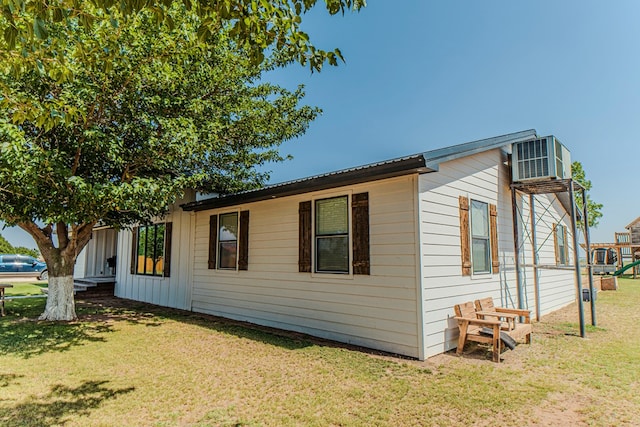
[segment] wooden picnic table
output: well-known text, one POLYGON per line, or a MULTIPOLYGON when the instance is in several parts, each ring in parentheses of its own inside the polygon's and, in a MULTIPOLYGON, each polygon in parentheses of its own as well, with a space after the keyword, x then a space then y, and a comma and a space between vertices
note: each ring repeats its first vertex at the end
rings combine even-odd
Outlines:
POLYGON ((11 288, 14 286, 11 284, 4 284, 0 283, 0 310, 1 316, 5 316, 5 289, 7 288, 11 288))

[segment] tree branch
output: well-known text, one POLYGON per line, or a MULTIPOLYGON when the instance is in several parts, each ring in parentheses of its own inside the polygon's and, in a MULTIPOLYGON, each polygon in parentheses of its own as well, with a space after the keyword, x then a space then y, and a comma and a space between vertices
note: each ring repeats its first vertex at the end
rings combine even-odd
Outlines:
POLYGON ((61 250, 65 250, 69 244, 68 227, 66 223, 62 222, 58 222, 56 225, 56 229, 58 240, 58 248, 61 250))
POLYGON ((17 225, 32 236, 38 245, 38 246, 43 256, 45 251, 49 252, 55 248, 52 241, 51 236, 51 231, 52 229, 50 224, 42 228, 38 227, 35 223, 31 222, 18 222, 17 225))
POLYGON ((88 243, 91 237, 93 230, 94 225, 95 226, 96 222, 90 222, 92 223, 87 223, 80 226, 75 230, 74 235, 75 241, 76 239, 75 246, 76 256, 88 243))

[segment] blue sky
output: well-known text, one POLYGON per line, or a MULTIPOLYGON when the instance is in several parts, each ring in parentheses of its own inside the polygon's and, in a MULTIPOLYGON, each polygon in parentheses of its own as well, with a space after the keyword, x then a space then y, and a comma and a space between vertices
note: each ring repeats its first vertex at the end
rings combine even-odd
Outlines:
POLYGON ((312 75, 299 66, 275 73, 275 82, 291 87, 300 82, 306 84, 307 102, 325 110, 302 139, 285 144, 283 150, 294 155, 294 161, 273 167, 272 181, 277 182, 532 128, 540 135, 554 134, 572 152, 572 159, 580 161, 593 185, 590 197, 604 205, 600 226, 591 230, 592 241, 613 241, 613 235, 640 215, 640 201, 634 172, 640 165, 640 52, 640 2, 635 0, 606 2, 585 0, 541 1, 441 1, 373 1, 359 13, 336 18, 313 12, 305 28, 320 47, 340 47, 347 63, 312 75))
MULTIPOLYGON (((591 231, 592 241, 612 241, 614 231, 624 231, 625 226, 640 215, 640 204, 635 173, 640 166, 640 79, 640 4, 637 0, 595 1, 591 0, 533 1, 493 0, 425 0, 373 1, 362 12, 330 17, 319 8, 303 18, 304 28, 318 48, 341 48, 347 63, 311 74, 308 69, 296 65, 270 74, 267 79, 287 87, 306 86, 306 103, 321 107, 324 112, 310 127, 305 137, 283 144, 282 151, 294 155, 293 161, 272 165, 272 183, 304 177, 526 129, 536 129, 539 135, 553 134, 569 148, 573 160, 580 161, 593 185, 591 197, 605 206, 599 227, 591 231)), ((14 245, 36 246, 28 236, 12 228, 0 231, 14 245)))

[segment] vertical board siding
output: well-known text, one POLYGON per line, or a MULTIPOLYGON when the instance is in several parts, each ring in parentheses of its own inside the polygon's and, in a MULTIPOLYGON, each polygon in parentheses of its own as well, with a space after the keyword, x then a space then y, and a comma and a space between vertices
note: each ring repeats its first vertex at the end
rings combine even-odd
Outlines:
MULTIPOLYGON (((500 305, 512 307, 517 306, 517 290, 514 253, 513 228, 509 171, 505 165, 506 155, 502 150, 496 149, 441 164, 438 172, 421 175, 419 181, 419 193, 422 260, 421 267, 426 356, 432 356, 454 348, 457 344, 458 330, 453 310, 455 304, 490 296, 500 305), (460 212, 459 198, 462 196, 496 205, 497 236, 491 236, 499 242, 497 250, 499 270, 490 274, 462 276, 462 262, 460 212)), ((572 272, 563 270, 546 270, 540 274, 541 303, 546 314, 573 301, 575 296, 572 272)), ((525 302, 532 310, 535 305, 532 269, 524 269, 525 282, 525 302)), ((543 218, 550 222, 555 215, 562 216, 563 210, 553 196, 536 196, 552 206, 543 218)), ((541 255, 547 259, 552 241, 542 246, 541 255)), ((525 245, 526 262, 531 264, 531 250, 525 245)), ((520 203, 526 206, 528 195, 520 203)), ((538 234, 543 233, 543 227, 539 225, 538 234)), ((544 210, 539 208, 538 213, 543 214, 544 210)))
POLYGON ((106 260, 117 254, 117 231, 110 228, 102 228, 104 229, 93 230, 91 239, 79 255, 78 258, 80 266, 77 277, 88 277, 111 276, 111 268, 108 267, 106 260))
MULTIPOLYGON (((169 248, 171 268, 170 277, 148 276, 132 274, 129 265, 132 257, 118 257, 118 267, 116 273, 115 296, 173 308, 186 309, 191 309, 190 298, 189 265, 188 260, 191 235, 190 228, 190 214, 173 206, 169 214, 158 222, 171 223, 171 239, 165 243, 171 246, 169 248)), ((118 235, 118 254, 129 254, 134 253, 134 233, 130 231, 121 231, 118 235)))
POLYGON ((415 357, 419 356, 418 342, 416 256, 417 243, 414 228, 415 177, 409 176, 254 203, 237 208, 251 210, 251 222, 249 244, 250 259, 248 271, 224 271, 207 269, 207 241, 199 236, 208 235, 209 216, 221 213, 225 210, 196 212, 193 268, 193 310, 264 325, 302 332, 321 337, 415 357), (369 237, 370 275, 321 274, 309 272, 299 272, 300 211, 304 213, 305 220, 311 220, 304 209, 300 209, 301 203, 320 198, 357 194, 368 192, 369 204, 369 237))

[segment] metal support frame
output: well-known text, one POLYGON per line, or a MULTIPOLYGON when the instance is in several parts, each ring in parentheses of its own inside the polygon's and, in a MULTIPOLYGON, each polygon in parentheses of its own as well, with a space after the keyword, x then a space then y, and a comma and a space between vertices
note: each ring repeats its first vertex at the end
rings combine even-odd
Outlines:
MULTIPOLYGON (((584 233, 587 252, 587 266, 590 296, 592 325, 596 327, 596 314, 594 297, 595 293, 590 255, 590 249, 587 204, 585 189, 578 183, 571 179, 545 181, 526 183, 515 183, 511 185, 512 197, 513 232, 514 238, 516 278, 518 293, 518 308, 524 308, 524 294, 522 274, 522 268, 528 266, 520 262, 521 250, 517 203, 517 191, 530 195, 529 199, 531 216, 530 220, 533 257, 534 286, 536 310, 536 320, 540 320, 540 302, 539 269, 546 267, 539 264, 536 229, 537 224, 535 210, 535 194, 567 193, 569 197, 569 202, 564 204, 569 210, 573 240, 573 247, 574 267, 566 267, 575 270, 575 276, 580 328, 580 336, 585 338, 584 308, 582 294, 582 280, 581 269, 579 260, 578 223, 575 199, 575 190, 580 190, 582 194, 583 209, 581 213, 584 226, 584 233)), ((558 268, 556 265, 548 268, 558 268)))
POLYGON ((590 302, 592 325, 597 327, 595 304, 594 299, 595 291, 593 279, 593 269, 590 245, 590 233, 588 223, 589 223, 588 214, 588 210, 586 192, 584 188, 582 188, 583 215, 584 231, 586 250, 586 264, 588 275, 590 294, 590 302))
POLYGON ((534 283, 535 305, 536 309, 536 321, 540 321, 541 314, 540 299, 539 281, 538 268, 539 260, 537 246, 536 230, 535 207, 535 202, 534 195, 530 193, 529 198, 531 217, 531 229, 532 251, 534 265, 533 269, 534 283))
MULTIPOLYGON (((573 247, 575 267, 576 278, 578 298, 578 307, 580 327, 580 336, 584 338, 586 334, 585 332, 584 311, 582 293, 582 280, 580 271, 579 256, 577 229, 576 225, 577 221, 575 202, 574 196, 573 185, 570 185, 568 189, 571 203, 570 204, 570 212, 571 216, 573 240, 574 247, 573 247)), ((589 299, 593 300, 593 296, 589 299)))
POLYGON ((513 226, 514 244, 515 248, 514 259, 516 274, 517 295, 518 305, 518 309, 524 309, 523 289, 522 270, 520 264, 520 249, 518 225, 517 199, 516 194, 516 190, 512 185, 512 204, 513 226))

